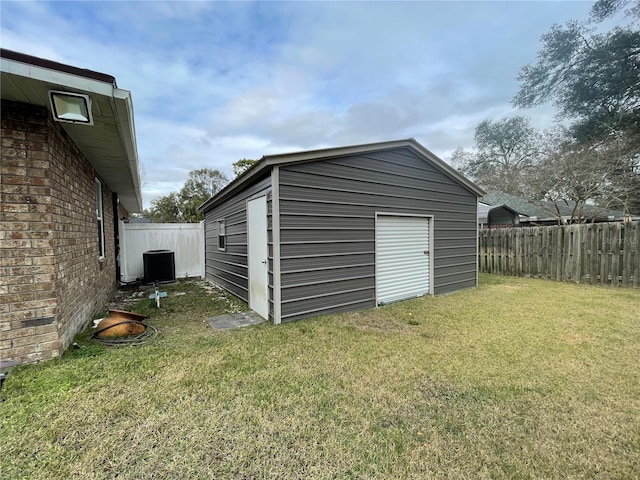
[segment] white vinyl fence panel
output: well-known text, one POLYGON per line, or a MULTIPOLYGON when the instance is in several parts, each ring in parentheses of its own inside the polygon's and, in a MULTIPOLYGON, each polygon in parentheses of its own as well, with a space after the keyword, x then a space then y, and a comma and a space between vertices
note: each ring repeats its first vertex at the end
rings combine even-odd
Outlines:
POLYGON ((174 252, 175 258, 175 273, 177 278, 186 277, 204 277, 204 222, 196 223, 157 223, 135 224, 120 222, 120 255, 121 281, 129 282, 144 278, 144 272, 143 253, 152 250, 170 250, 174 252))

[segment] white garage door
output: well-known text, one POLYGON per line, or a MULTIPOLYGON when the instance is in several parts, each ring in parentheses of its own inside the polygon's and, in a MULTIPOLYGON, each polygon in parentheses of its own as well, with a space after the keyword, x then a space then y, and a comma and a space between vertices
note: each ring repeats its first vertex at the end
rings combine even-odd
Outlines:
POLYGON ((430 272, 429 219, 422 217, 378 215, 376 225, 376 276, 377 302, 381 304, 428 294, 430 287, 430 272))

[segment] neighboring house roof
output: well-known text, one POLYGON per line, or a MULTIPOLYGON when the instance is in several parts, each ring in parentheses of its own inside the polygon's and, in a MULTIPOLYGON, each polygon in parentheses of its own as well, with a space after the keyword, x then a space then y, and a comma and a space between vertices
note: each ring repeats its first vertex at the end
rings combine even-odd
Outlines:
POLYGON ((445 174, 452 178, 477 196, 481 196, 486 193, 472 182, 419 143, 413 138, 382 142, 323 149, 264 156, 250 168, 235 179, 223 189, 200 206, 197 210, 202 211, 220 203, 256 178, 268 171, 274 166, 280 166, 306 162, 324 160, 332 158, 400 148, 408 148, 420 155, 427 158, 439 169, 445 174))
POLYGON ((518 212, 507 205, 493 205, 487 204, 483 202, 478 202, 478 223, 488 223, 489 217, 492 213, 508 212, 515 217, 519 217, 519 212, 518 212))
POLYGON ((60 124, 78 146, 92 166, 113 192, 117 193, 121 203, 130 213, 142 211, 142 198, 139 174, 139 168, 131 93, 126 90, 118 89, 114 76, 75 67, 0 48, 0 69, 1 99, 43 106, 50 108, 49 91, 53 90, 86 94, 92 98, 93 126, 67 123, 60 124))
MULTIPOLYGON (((569 218, 572 216, 572 206, 559 204, 556 210, 556 206, 553 202, 543 201, 535 204, 521 197, 497 191, 492 191, 485 194, 480 201, 491 206, 508 206, 522 216, 529 217, 522 220, 541 221, 553 221, 557 220, 556 213, 557 210, 562 217, 569 218)), ((621 220, 625 218, 624 212, 613 210, 600 208, 590 205, 584 205, 584 213, 587 217, 594 216, 598 219, 609 220, 621 220)))
MULTIPOLYGON (((493 206, 504 205, 508 206, 523 216, 542 218, 553 217, 554 206, 550 204, 547 208, 534 204, 521 197, 516 196, 497 191, 491 191, 482 197, 481 202, 493 206)), ((572 215, 568 208, 565 213, 561 206, 561 213, 564 215, 572 215)))

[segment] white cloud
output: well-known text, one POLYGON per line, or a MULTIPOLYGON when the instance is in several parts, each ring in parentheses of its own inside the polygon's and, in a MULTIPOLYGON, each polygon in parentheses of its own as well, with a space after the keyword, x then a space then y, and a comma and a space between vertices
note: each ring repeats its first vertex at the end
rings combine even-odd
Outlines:
POLYGON ((509 104, 517 86, 515 77, 522 64, 534 61, 540 37, 553 23, 586 16, 590 3, 386 2, 353 3, 137 2, 1 2, 2 47, 115 75, 119 86, 133 93, 139 156, 145 170, 145 205, 153 198, 180 188, 191 169, 206 167, 219 169, 231 176, 231 163, 241 158, 258 158, 267 154, 413 136, 444 158, 458 146, 471 147, 475 125, 485 118, 498 118, 516 113, 531 114, 536 125, 543 126, 550 121, 550 109, 515 112, 509 104))

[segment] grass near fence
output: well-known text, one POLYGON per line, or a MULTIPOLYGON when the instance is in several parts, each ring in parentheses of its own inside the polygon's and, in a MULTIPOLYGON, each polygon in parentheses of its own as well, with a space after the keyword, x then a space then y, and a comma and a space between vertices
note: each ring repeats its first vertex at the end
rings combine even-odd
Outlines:
POLYGON ((13 479, 188 478, 634 478, 640 477, 640 291, 483 275, 480 288, 446 296, 417 299, 368 311, 310 319, 275 327, 267 324, 226 332, 211 331, 204 318, 241 307, 220 293, 203 291, 202 283, 190 281, 172 286, 161 310, 153 310, 146 299, 130 305, 132 309, 151 314, 150 322, 162 331, 152 345, 111 350, 92 343, 85 334, 78 339, 82 348, 68 351, 60 360, 13 369, 1 393, 0 476, 13 479))

